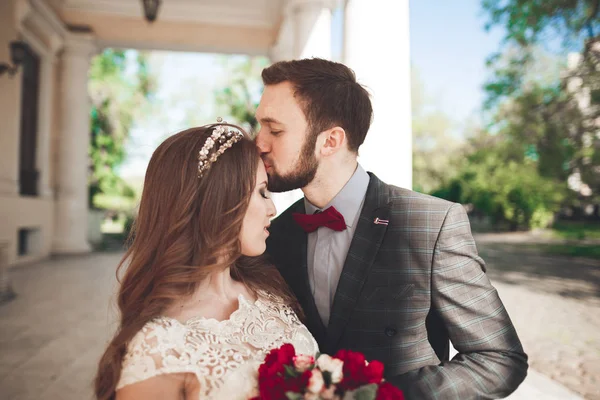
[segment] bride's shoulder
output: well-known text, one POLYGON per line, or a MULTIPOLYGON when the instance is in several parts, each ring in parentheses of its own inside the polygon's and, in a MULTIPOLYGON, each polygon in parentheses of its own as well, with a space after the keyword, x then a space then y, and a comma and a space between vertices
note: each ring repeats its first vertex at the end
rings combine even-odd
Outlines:
POLYGON ((262 302, 267 304, 281 306, 285 306, 287 305, 285 301, 279 296, 272 293, 266 290, 262 289, 258 290, 257 289, 257 293, 258 300, 262 302))
POLYGON ((117 388, 123 387, 132 383, 138 382, 164 373, 193 372, 185 351, 186 327, 174 319, 165 317, 157 317, 147 322, 133 337, 128 344, 126 353, 123 359, 121 378, 117 388))
POLYGON ((258 295, 259 301, 265 305, 265 309, 269 311, 277 314, 281 317, 285 316, 288 322, 298 322, 299 320, 291 304, 279 296, 273 294, 266 291, 258 291, 258 295))
POLYGON ((130 347, 135 347, 143 344, 151 347, 155 347, 159 345, 165 345, 170 343, 174 345, 180 340, 185 337, 186 329, 185 325, 176 320, 176 319, 163 316, 159 316, 149 321, 139 330, 130 343, 130 347))

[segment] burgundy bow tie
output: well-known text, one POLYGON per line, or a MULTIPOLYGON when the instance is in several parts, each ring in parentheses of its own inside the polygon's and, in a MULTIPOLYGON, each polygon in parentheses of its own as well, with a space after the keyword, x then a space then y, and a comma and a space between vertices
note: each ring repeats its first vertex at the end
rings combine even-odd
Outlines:
POLYGON ((333 206, 331 206, 322 212, 310 215, 311 214, 293 213, 292 216, 297 223, 308 233, 312 232, 318 229, 319 227, 324 226, 336 231, 342 231, 346 229, 346 224, 343 215, 338 212, 333 206))

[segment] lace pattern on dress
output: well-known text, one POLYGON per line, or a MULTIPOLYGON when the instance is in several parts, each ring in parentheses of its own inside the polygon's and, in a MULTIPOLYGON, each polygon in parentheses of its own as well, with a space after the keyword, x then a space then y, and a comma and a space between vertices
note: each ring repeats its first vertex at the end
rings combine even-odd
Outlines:
MULTIPOLYGON (((192 373, 198 378, 200 389, 200 399, 221 398, 227 382, 227 386, 234 384, 244 385, 243 391, 247 392, 248 388, 256 386, 256 368, 264 359, 268 351, 285 343, 291 343, 295 346, 297 353, 315 355, 319 349, 316 342, 305 326, 301 324, 293 310, 278 298, 266 293, 261 293, 253 304, 240 295, 238 309, 232 313, 229 319, 221 321, 199 317, 192 318, 183 323, 169 317, 159 317, 147 323, 135 336, 129 345, 127 353, 124 358, 121 377, 116 389, 162 374, 175 373, 192 373), (231 380, 231 375, 236 371, 245 375, 231 380), (248 364, 252 368, 239 368, 248 364)), ((245 393, 240 393, 240 399, 246 398, 245 393)), ((235 388, 229 387, 228 393, 235 388)))

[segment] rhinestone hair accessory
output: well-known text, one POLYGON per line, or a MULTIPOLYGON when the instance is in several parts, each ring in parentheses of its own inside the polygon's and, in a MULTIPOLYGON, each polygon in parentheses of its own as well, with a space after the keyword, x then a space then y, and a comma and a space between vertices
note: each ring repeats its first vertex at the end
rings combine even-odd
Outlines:
POLYGON ((229 125, 220 118, 218 118, 211 136, 207 138, 203 146, 198 155, 198 178, 201 178, 203 175, 218 158, 223 153, 234 144, 241 140, 244 136, 240 130, 236 129, 229 125), (211 154, 210 154, 213 149, 217 149, 211 154))

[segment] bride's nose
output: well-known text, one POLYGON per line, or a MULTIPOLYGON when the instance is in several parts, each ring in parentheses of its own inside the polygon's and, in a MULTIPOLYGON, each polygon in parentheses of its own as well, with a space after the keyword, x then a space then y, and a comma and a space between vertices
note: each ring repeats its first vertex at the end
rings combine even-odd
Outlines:
POLYGON ((267 209, 267 214, 269 218, 271 218, 275 216, 277 212, 276 209, 276 207, 274 203, 271 199, 269 199, 267 209))

